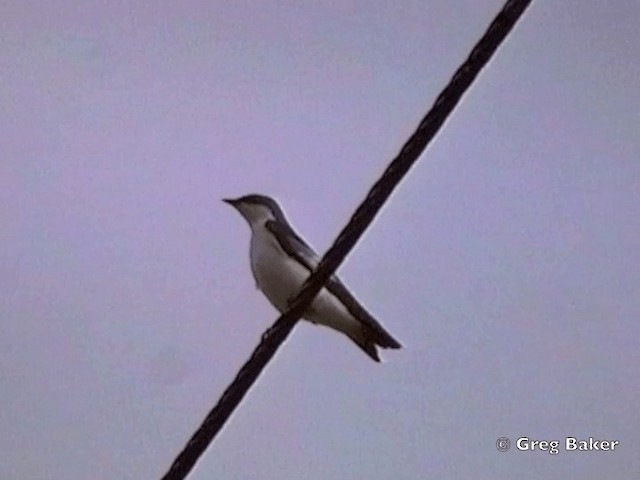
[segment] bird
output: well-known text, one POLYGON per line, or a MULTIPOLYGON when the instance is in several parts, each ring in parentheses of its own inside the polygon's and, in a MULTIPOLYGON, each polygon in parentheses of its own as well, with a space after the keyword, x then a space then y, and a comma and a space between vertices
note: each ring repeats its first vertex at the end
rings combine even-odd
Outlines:
MULTIPOLYGON (((235 199, 222 199, 235 208, 249 224, 251 230, 250 251, 250 264, 256 286, 279 312, 284 313, 299 292, 304 282, 318 265, 321 257, 297 234, 289 223, 283 210, 273 198, 259 194, 249 194, 235 199)), ((380 362, 378 347, 386 349, 398 349, 402 346, 358 301, 337 276, 332 275, 301 317, 312 323, 332 328, 344 334, 376 362, 380 362)))

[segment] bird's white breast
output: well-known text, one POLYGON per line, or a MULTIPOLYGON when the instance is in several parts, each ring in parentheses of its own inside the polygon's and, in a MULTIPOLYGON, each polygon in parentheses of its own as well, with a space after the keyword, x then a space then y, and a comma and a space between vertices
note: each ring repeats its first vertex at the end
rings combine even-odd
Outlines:
POLYGON ((278 310, 283 311, 287 309, 289 300, 294 297, 309 273, 304 267, 290 257, 282 250, 274 236, 263 225, 254 229, 251 242, 251 267, 259 289, 266 295, 269 300, 278 310))
MULTIPOLYGON (((258 287, 268 299, 280 312, 284 312, 288 307, 291 300, 295 297, 310 273, 305 267, 292 258, 281 248, 276 239, 266 228, 263 224, 252 228, 251 251, 251 267, 258 287)), ((352 332, 361 328, 359 322, 353 317, 336 297, 324 288, 313 302, 310 309, 305 314, 305 318, 315 323, 323 324, 344 332, 352 332)))

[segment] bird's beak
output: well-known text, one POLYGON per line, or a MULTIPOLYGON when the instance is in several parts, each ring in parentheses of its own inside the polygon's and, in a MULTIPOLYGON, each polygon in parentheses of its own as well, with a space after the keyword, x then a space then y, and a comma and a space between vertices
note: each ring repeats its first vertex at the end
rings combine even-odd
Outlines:
POLYGON ((222 199, 222 201, 226 203, 235 207, 237 204, 237 200, 233 199, 222 199))

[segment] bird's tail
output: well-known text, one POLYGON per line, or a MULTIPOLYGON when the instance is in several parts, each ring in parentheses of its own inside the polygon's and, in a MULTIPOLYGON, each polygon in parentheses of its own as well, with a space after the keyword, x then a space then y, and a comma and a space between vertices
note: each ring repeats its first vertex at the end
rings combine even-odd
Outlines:
POLYGON ((364 324, 359 332, 349 335, 350 339, 371 358, 376 362, 380 362, 380 359, 377 347, 384 348, 389 348, 396 349, 401 348, 401 344, 382 328, 378 329, 368 328, 364 324))

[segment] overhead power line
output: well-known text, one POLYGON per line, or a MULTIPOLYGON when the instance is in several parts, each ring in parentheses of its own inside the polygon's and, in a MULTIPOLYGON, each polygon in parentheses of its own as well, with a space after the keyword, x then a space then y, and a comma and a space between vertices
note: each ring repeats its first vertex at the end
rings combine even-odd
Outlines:
POLYGON ((174 461, 162 480, 173 480, 184 479, 223 426, 306 309, 328 279, 333 274, 373 220, 388 197, 424 151, 474 80, 493 55, 529 5, 532 0, 508 0, 463 64, 457 70, 449 83, 441 93, 414 133, 389 165, 379 180, 373 185, 365 199, 340 233, 313 273, 306 281, 291 306, 263 335, 260 343, 200 426, 174 461))

